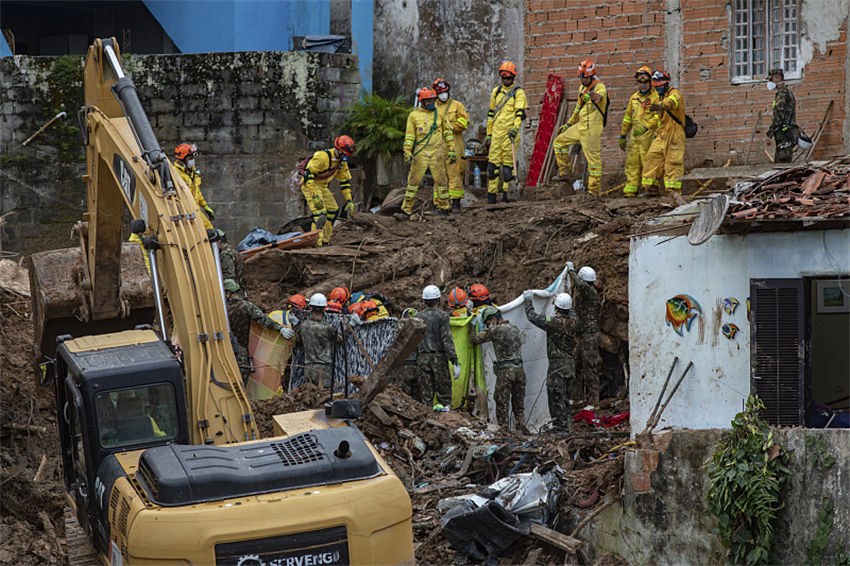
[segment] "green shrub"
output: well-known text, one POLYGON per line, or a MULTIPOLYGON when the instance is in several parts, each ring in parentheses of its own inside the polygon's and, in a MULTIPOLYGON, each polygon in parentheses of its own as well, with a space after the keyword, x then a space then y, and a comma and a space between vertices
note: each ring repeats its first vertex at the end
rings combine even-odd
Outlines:
POLYGON ((369 158, 381 153, 389 160, 393 154, 402 153, 407 117, 413 107, 406 106, 403 95, 388 100, 376 94, 366 94, 361 101, 345 109, 346 117, 343 127, 346 132, 354 138, 358 155, 369 158))

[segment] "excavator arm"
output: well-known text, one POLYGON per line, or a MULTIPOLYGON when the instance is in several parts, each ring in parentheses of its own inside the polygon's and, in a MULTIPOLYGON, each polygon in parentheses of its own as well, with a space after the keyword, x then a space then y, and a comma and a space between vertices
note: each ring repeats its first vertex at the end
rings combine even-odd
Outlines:
MULTIPOLYGON (((76 279, 77 294, 85 299, 83 307, 75 314, 84 323, 128 319, 131 308, 122 297, 122 216, 125 208, 131 213, 131 230, 141 236, 150 260, 154 299, 164 340, 168 338, 162 299, 166 295, 174 323, 172 343, 182 348, 190 439, 193 444, 226 444, 259 438, 231 345, 216 245, 211 245, 216 236, 206 234, 197 206, 189 190, 166 157, 158 143, 131 80, 122 73, 118 48, 113 39, 98 40, 89 48, 85 66, 85 136, 87 159, 88 212, 84 216, 86 221, 79 229, 84 250, 76 279)), ((36 257, 32 262, 31 279, 40 292, 33 293, 34 309, 43 313, 36 332, 43 344, 47 337, 43 329, 51 315, 50 290, 38 282, 50 280, 49 287, 58 287, 57 282, 39 274, 50 270, 36 257)))

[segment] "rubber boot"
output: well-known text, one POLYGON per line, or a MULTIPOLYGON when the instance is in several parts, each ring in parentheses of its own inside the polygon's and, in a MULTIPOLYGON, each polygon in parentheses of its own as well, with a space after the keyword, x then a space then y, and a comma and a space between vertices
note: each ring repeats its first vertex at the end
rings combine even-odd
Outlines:
POLYGON ((502 195, 502 201, 503 203, 507 203, 509 202, 507 192, 503 192, 502 195))
POLYGON ((496 194, 494 193, 488 193, 487 202, 487 204, 495 204, 497 203, 496 194))
POLYGON ((451 202, 451 208, 452 212, 460 212, 461 210, 461 199, 452 199, 451 202))
POLYGON ((410 219, 410 215, 403 211, 401 211, 394 214, 393 217, 397 220, 401 221, 405 221, 410 219))
POLYGON ((439 209, 438 212, 439 215, 444 218, 448 218, 449 216, 449 210, 447 209, 439 209))

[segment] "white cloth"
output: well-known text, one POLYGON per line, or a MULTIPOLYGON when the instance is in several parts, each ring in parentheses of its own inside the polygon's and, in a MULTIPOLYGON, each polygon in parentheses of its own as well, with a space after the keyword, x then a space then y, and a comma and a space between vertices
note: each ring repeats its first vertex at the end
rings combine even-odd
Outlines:
MULTIPOLYGON (((523 295, 499 307, 504 319, 518 326, 523 333, 522 359, 526 378, 524 409, 527 427, 535 433, 551 419, 548 409, 548 398, 546 390, 546 380, 548 368, 547 343, 546 333, 528 321, 525 314, 523 295)), ((543 290, 534 290, 533 304, 537 312, 549 315, 554 314, 554 296, 562 292, 569 292, 569 280, 566 266, 553 283, 543 290)), ((482 345, 482 351, 488 395, 489 418, 490 422, 496 422, 495 403, 493 397, 495 386, 495 376, 492 366, 495 357, 492 344, 488 342, 482 345)))

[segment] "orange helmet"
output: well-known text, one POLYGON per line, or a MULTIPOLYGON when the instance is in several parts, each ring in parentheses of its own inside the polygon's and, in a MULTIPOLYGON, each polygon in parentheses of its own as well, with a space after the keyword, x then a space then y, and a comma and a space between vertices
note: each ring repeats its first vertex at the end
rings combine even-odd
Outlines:
POLYGON ((461 287, 456 287, 450 291, 448 295, 448 304, 452 307, 459 308, 465 305, 468 299, 468 295, 461 287))
POLYGON ((351 304, 348 308, 350 314, 357 314, 362 320, 366 312, 366 307, 364 302, 357 302, 351 304))
POLYGON ((379 308, 377 304, 374 300, 368 300, 362 302, 363 308, 365 315, 365 319, 368 320, 372 318, 378 314, 379 308))
POLYGON ((590 77, 596 75, 596 70, 594 64, 592 60, 588 59, 581 62, 578 68, 578 77, 590 77))
POLYGON ((338 150, 345 155, 350 156, 354 155, 355 149, 355 144, 352 138, 346 135, 342 135, 337 137, 334 141, 334 147, 338 150))
POLYGON ((644 65, 639 68, 634 75, 635 79, 640 80, 641 76, 645 76, 646 80, 648 80, 651 78, 652 72, 649 67, 644 65))
POLYGON ((175 155, 178 159, 183 160, 190 156, 197 155, 198 151, 197 147, 193 144, 186 143, 182 143, 175 148, 175 155))
POLYGON ((652 74, 651 81, 652 86, 657 87, 666 84, 670 82, 670 75, 664 71, 660 70, 657 70, 652 74))
POLYGON ((437 98, 437 95, 433 89, 428 87, 424 87, 419 90, 418 95, 419 102, 423 102, 424 100, 437 98))
POLYGON ((307 309, 307 300, 305 296, 301 294, 296 294, 289 297, 286 302, 287 307, 291 306, 298 309, 307 309))
POLYGON ((475 284, 470 287, 470 295, 473 300, 484 300, 489 299, 490 296, 488 288, 482 284, 475 284))
POLYGON ((509 61, 504 61, 499 68, 499 72, 500 76, 506 74, 513 76, 517 76, 517 70, 516 66, 513 62, 509 61))
POLYGON ((343 307, 339 302, 334 300, 330 300, 327 304, 325 308, 325 312, 337 313, 341 314, 343 311, 343 307))
POLYGON ((328 296, 330 300, 338 302, 341 305, 347 305, 350 299, 351 294, 347 287, 342 286, 333 289, 328 296))
POLYGON ((450 86, 446 79, 442 78, 438 78, 433 82, 432 87, 434 91, 438 94, 449 91, 450 86))

